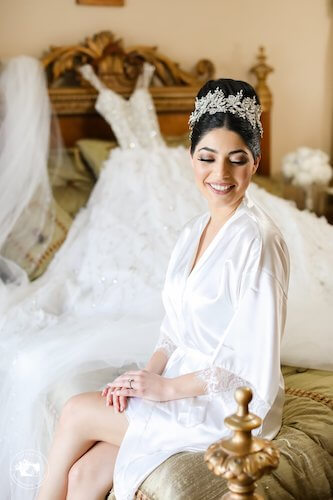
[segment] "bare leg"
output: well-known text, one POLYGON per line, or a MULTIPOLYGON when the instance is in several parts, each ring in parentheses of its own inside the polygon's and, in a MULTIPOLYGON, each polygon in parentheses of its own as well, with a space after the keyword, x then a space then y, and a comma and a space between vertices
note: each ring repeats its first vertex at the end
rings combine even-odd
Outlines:
POLYGON ((107 493, 112 488, 112 482, 114 466, 119 447, 105 442, 98 442, 79 459, 72 467, 69 472, 68 479, 68 485, 67 500, 104 500, 107 493))
POLYGON ((74 463, 78 460, 98 441, 102 441, 119 446, 124 436, 128 426, 127 418, 124 414, 115 412, 113 406, 107 408, 100 392, 91 392, 77 395, 69 399, 64 406, 58 424, 48 460, 49 472, 43 482, 37 500, 62 500, 66 499, 68 474, 74 463))

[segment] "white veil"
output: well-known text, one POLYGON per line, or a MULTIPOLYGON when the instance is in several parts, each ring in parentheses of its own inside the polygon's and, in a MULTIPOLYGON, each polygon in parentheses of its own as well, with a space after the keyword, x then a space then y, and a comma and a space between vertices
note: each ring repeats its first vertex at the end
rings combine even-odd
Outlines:
POLYGON ((0 304, 4 306, 7 290, 28 281, 27 275, 36 267, 38 255, 31 256, 29 252, 38 241, 40 252, 44 251, 52 237, 54 222, 52 195, 48 176, 47 163, 49 148, 50 124, 51 113, 43 67, 37 59, 25 56, 21 56, 9 60, 4 66, 0 75, 0 184, 2 188, 0 203, 0 304))

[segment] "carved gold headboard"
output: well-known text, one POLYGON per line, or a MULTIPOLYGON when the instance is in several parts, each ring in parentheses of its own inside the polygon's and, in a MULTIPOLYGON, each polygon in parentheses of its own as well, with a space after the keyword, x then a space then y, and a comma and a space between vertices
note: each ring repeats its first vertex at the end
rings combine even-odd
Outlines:
MULTIPOLYGON (((155 66, 155 72, 150 88, 157 112, 162 133, 169 135, 182 135, 188 131, 188 117, 193 108, 195 96, 204 82, 214 77, 215 70, 212 62, 206 59, 200 60, 195 66, 193 74, 182 70, 177 63, 162 54, 154 46, 134 46, 125 48, 123 42, 107 30, 85 39, 82 44, 62 47, 53 47, 41 57, 48 77, 49 93, 53 108, 59 119, 61 131, 66 146, 71 146, 79 139, 83 137, 110 139, 111 135, 110 128, 96 112, 94 106, 97 93, 82 77, 78 70, 81 65, 88 63, 92 65, 98 75, 106 85, 125 97, 129 96, 133 90, 137 77, 141 70, 142 64, 146 61, 155 66)), ((272 69, 266 64, 263 49, 259 50, 258 63, 250 70, 256 75, 258 92, 264 108, 263 119, 265 132, 262 147, 261 174, 269 175, 270 168, 270 125, 271 95, 266 83, 267 75, 272 69)))

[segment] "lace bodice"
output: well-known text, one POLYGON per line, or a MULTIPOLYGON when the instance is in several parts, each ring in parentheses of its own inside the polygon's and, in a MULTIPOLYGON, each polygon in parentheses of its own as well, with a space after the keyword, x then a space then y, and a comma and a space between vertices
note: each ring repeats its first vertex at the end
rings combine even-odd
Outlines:
POLYGON ((150 148, 163 145, 164 143, 160 131, 152 97, 149 92, 148 88, 154 69, 152 65, 144 63, 143 68, 143 72, 139 77, 134 91, 128 100, 127 100, 112 90, 106 87, 98 78, 90 65, 85 65, 80 68, 80 71, 86 80, 90 82, 99 92, 95 107, 98 112, 103 116, 110 126, 121 148, 126 149, 132 149, 138 147, 150 148))

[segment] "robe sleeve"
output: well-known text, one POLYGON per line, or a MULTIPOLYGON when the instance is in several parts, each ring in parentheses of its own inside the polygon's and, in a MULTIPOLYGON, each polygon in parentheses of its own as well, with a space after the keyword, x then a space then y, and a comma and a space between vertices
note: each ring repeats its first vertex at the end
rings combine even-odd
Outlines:
MULTIPOLYGON (((251 388, 253 395, 251 403, 250 411, 263 419, 269 410, 269 405, 262 400, 258 394, 255 387, 250 382, 219 366, 212 367, 202 370, 195 374, 204 385, 205 394, 208 395, 210 400, 217 396, 222 396, 226 404, 231 407, 235 404, 234 394, 236 389, 242 386, 246 386, 251 388)), ((260 428, 253 434, 255 435, 260 432, 260 428)))
POLYGON ((288 281, 288 270, 285 276, 284 282, 262 268, 260 271, 246 276, 242 281, 243 292, 232 318, 219 344, 215 349, 212 366, 196 374, 204 382, 206 391, 210 399, 217 396, 221 396, 227 405, 229 413, 234 413, 236 404, 234 398, 234 390, 240 386, 247 386, 251 388, 253 393, 253 398, 250 404, 250 411, 264 419, 273 404, 279 390, 280 378, 280 344, 283 333, 286 316, 286 288, 288 281))
POLYGON ((169 319, 168 319, 167 315, 166 315, 163 320, 161 325, 159 338, 155 347, 154 352, 159 351, 163 351, 165 355, 169 358, 176 348, 177 347, 171 339, 169 334, 168 334, 170 327, 169 319))

